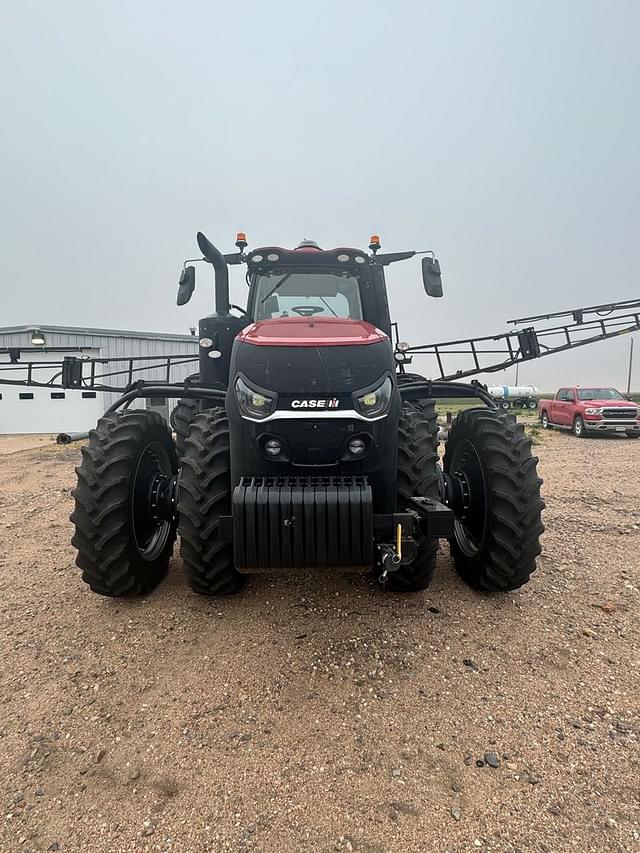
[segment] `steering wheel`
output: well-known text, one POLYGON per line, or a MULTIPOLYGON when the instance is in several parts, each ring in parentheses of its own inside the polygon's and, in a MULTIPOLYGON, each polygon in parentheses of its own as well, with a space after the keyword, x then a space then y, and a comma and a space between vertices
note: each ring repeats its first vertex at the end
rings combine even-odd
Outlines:
POLYGON ((295 307, 291 307, 293 311, 304 317, 310 317, 318 313, 322 313, 324 310, 324 308, 320 306, 299 306, 295 307))

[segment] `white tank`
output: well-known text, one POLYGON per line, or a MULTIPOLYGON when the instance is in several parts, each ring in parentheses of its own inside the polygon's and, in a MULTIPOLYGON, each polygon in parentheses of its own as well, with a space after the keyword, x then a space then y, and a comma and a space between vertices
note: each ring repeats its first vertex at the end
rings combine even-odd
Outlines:
POLYGON ((494 397, 500 399, 508 399, 525 398, 533 396, 538 392, 538 388, 534 386, 493 386, 488 388, 489 393, 494 397))

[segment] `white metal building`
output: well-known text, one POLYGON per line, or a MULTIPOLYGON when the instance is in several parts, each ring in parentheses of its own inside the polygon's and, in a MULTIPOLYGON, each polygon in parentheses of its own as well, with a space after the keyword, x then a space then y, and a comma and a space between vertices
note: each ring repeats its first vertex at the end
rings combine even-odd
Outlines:
MULTIPOLYGON (((198 355, 198 341, 193 335, 181 335, 35 324, 0 328, 0 378, 21 379, 26 377, 28 371, 11 369, 28 362, 42 363, 61 362, 65 356, 88 358, 121 358, 178 355, 187 353, 198 355)), ((120 395, 88 390, 76 390, 0 385, 0 434, 82 432, 91 429, 105 410, 120 395)), ((154 408, 166 417, 175 403, 173 399, 136 400, 136 406, 154 408)), ((170 380, 178 381, 197 371, 197 363, 173 366, 170 380)), ((33 373, 34 380, 47 382, 57 371, 54 367, 43 367, 33 373)), ((166 380, 165 367, 133 377, 138 378, 166 380)), ((127 376, 119 376, 105 382, 127 385, 127 376)), ((122 364, 101 370, 124 370, 128 365, 122 364)))

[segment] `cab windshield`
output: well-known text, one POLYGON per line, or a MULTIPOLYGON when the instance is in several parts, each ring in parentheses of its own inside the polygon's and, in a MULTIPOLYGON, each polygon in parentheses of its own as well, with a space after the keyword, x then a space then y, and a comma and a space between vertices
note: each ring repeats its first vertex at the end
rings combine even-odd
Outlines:
POLYGON ((615 388, 587 388, 583 389, 578 389, 578 399, 582 401, 599 400, 624 400, 625 398, 615 388))
POLYGON ((350 275, 327 272, 308 272, 292 271, 284 272, 280 270, 276 273, 258 275, 256 279, 253 317, 254 321, 285 317, 324 316, 363 320, 358 278, 350 275))

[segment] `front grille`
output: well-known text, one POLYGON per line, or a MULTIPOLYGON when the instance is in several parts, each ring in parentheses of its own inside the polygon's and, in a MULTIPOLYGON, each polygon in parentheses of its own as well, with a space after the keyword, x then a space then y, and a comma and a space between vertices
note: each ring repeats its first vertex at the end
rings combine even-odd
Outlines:
POLYGON ((617 408, 603 408, 602 413, 603 417, 608 419, 625 420, 633 419, 637 418, 638 412, 638 408, 615 407, 617 408))
POLYGON ((365 424, 354 421, 338 419, 334 420, 324 419, 319 414, 318 419, 298 419, 275 421, 268 424, 268 432, 284 439, 294 465, 303 466, 337 465, 348 439, 368 431, 365 424))

